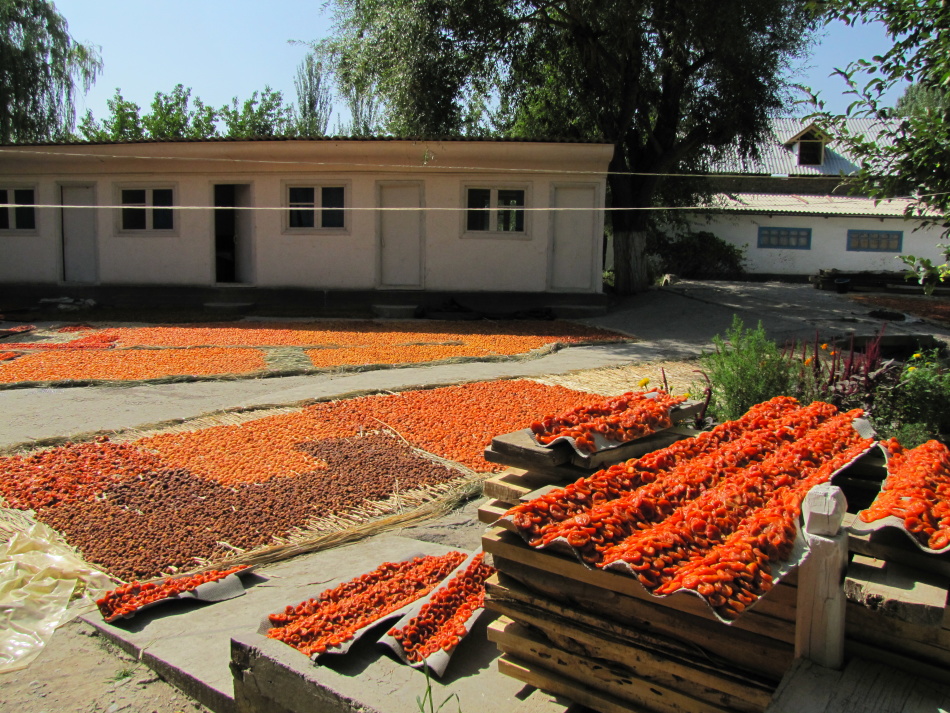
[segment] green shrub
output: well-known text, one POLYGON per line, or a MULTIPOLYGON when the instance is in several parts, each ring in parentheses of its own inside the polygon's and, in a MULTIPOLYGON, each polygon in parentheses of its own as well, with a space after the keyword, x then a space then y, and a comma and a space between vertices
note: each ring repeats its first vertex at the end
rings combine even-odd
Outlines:
POLYGON ((920 434, 912 440, 927 440, 941 434, 950 433, 950 411, 946 408, 950 400, 950 371, 936 350, 915 353, 904 366, 898 382, 881 401, 875 413, 875 422, 881 435, 896 436, 904 446, 908 445, 898 434, 903 433, 911 441, 911 434, 920 434))
MULTIPOLYGON (((703 374, 708 380, 712 391, 709 406, 711 416, 720 421, 736 419, 754 405, 780 395, 787 395, 793 393, 795 382, 793 361, 779 350, 776 344, 768 338, 761 323, 753 330, 746 330, 739 316, 734 316, 731 328, 727 331, 725 339, 717 335, 713 340, 715 352, 703 354, 700 358, 703 374)), ((689 392, 697 394, 702 393, 706 385, 694 383, 689 392)))
POLYGON ((707 231, 686 232, 673 237, 656 232, 650 234, 646 251, 648 255, 655 256, 659 274, 670 273, 686 279, 708 277, 737 275, 743 273, 744 250, 733 245, 707 231))

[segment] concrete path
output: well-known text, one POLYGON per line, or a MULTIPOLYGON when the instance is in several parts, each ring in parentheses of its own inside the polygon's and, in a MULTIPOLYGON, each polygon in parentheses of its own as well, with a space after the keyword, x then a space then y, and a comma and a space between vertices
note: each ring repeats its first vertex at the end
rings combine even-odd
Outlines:
MULTIPOLYGON (((651 361, 695 357, 710 346, 713 336, 724 334, 736 314, 751 328, 761 321, 771 336, 781 343, 798 338, 811 340, 818 330, 824 339, 847 334, 873 335, 880 329, 882 321, 868 317, 869 308, 842 295, 816 290, 807 284, 684 281, 668 288, 650 291, 627 299, 605 316, 584 320, 585 324, 617 330, 637 338, 637 343, 569 348, 535 360, 438 365, 364 372, 246 380, 155 385, 0 390, 0 447, 41 439, 92 431, 125 429, 172 419, 186 419, 217 410, 246 406, 292 403, 308 399, 331 397, 365 389, 388 390, 519 376, 532 376, 651 361)), ((890 322, 887 334, 934 334, 950 341, 950 332, 918 322, 890 322)))

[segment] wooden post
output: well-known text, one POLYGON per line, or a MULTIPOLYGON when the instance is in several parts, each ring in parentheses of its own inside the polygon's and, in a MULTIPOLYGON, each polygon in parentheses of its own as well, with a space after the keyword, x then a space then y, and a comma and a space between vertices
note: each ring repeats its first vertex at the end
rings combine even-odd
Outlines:
POLYGON ((799 572, 798 585, 795 653, 797 658, 805 658, 827 668, 840 669, 844 662, 845 612, 846 598, 842 587, 848 560, 848 535, 840 529, 846 510, 846 500, 840 489, 829 484, 815 486, 807 495, 803 503, 804 535, 810 551, 799 572))

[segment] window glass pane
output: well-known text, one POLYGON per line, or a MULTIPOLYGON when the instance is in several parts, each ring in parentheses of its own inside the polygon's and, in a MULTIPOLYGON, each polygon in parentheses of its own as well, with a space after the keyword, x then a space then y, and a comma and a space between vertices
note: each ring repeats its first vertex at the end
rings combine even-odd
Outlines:
POLYGON ((143 189, 124 189, 121 193, 121 202, 125 205, 145 205, 146 201, 146 191, 143 189))
POLYGON ((799 165, 807 166, 808 165, 822 165, 823 144, 819 141, 799 141, 799 165))
MULTIPOLYGON (((9 216, 10 210, 5 207, 0 209, 0 229, 4 230, 9 229, 9 216)), ((0 204, 7 204, 8 199, 6 190, 0 190, 0 204)))
POLYGON ((498 230, 503 231, 524 232, 524 211, 519 209, 524 207, 524 190, 498 190, 498 230))
POLYGON ((342 209, 344 205, 344 191, 343 187, 323 187, 321 190, 321 225, 325 228, 344 228, 344 212, 342 209))
POLYGON ((169 230, 173 229, 173 210, 162 208, 157 208, 152 210, 152 227, 156 230, 169 230))
POLYGON ((146 213, 144 208, 122 208, 122 230, 146 230, 146 213))
POLYGON ((155 189, 153 192, 153 199, 152 204, 155 206, 173 206, 173 193, 172 189, 155 189))
POLYGON ((467 212, 466 229, 470 231, 485 231, 489 230, 489 213, 491 198, 491 189, 472 188, 467 191, 467 212))
POLYGON ((300 204, 305 204, 312 207, 314 205, 315 191, 313 187, 291 187, 289 190, 289 202, 291 205, 300 204))

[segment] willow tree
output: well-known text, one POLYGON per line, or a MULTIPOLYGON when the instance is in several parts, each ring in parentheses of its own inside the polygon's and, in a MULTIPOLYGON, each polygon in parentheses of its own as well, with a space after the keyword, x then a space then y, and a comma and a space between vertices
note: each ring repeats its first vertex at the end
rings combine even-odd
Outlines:
POLYGON ((75 122, 75 98, 78 86, 87 92, 101 69, 101 62, 95 48, 75 42, 68 32, 67 22, 57 11, 53 3, 46 0, 0 0, 0 143, 33 142, 67 137, 75 122))
POLYGON ((322 63, 310 52, 298 67, 294 83, 297 94, 297 104, 294 111, 296 133, 301 136, 325 136, 333 107, 333 101, 328 74, 324 70, 322 63))
POLYGON ((615 146, 608 176, 617 289, 634 293, 649 284, 644 254, 651 207, 655 207, 668 175, 700 167, 719 150, 734 145, 747 155, 770 130, 770 119, 788 108, 785 71, 807 48, 815 20, 801 0, 446 0, 335 0, 335 35, 320 45, 344 86, 347 81, 376 86, 387 106, 389 131, 402 135, 481 134, 487 115, 504 135, 529 138, 566 137, 603 140, 615 146))

